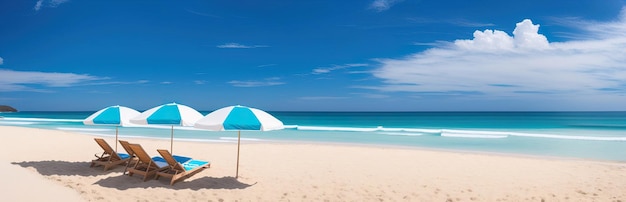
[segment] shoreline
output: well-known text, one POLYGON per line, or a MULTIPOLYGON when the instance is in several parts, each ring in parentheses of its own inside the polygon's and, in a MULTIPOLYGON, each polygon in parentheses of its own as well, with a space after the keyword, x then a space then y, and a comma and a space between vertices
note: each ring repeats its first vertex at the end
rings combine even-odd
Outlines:
MULTIPOLYGON (((609 201, 626 200, 626 163, 556 158, 541 158, 461 152, 426 150, 411 147, 407 148, 336 144, 253 143, 249 142, 241 143, 240 178, 235 179, 236 144, 176 141, 173 153, 211 161, 211 167, 171 186, 164 179, 143 181, 137 176, 130 177, 122 175, 123 165, 104 172, 101 167, 89 168, 89 161, 101 150, 93 140, 94 136, 62 131, 11 126, 0 126, 0 130, 7 140, 0 142, 1 146, 11 151, 0 155, 0 163, 7 162, 13 166, 40 177, 49 189, 63 188, 72 191, 86 201, 188 200, 263 201, 376 201, 380 200, 393 201, 536 201, 540 200, 609 201)), ((141 145, 151 156, 155 156, 157 148, 169 148, 169 140, 119 138, 141 145)), ((113 147, 114 137, 101 137, 113 147)))
MULTIPOLYGON (((298 145, 318 145, 343 146, 355 147, 376 148, 398 149, 402 149, 422 151, 428 151, 452 153, 459 153, 485 155, 503 156, 524 158, 539 159, 566 160, 593 161, 611 163, 626 163, 626 160, 612 160, 588 158, 550 155, 541 155, 507 152, 487 151, 469 150, 418 146, 396 145, 392 144, 360 143, 342 142, 320 141, 290 140, 271 140, 247 141, 242 137, 242 144, 259 144, 298 145)), ((198 139, 178 138, 174 138, 174 141, 194 143, 219 144, 232 144, 236 143, 236 140, 208 140, 198 139)), ((142 136, 125 136, 126 139, 149 140, 170 141, 169 138, 148 137, 142 136)), ((98 134, 84 134, 77 131, 63 130, 56 130, 59 131, 69 132, 87 136, 110 138, 114 138, 116 135, 98 134)), ((53 129, 44 129, 47 130, 55 130, 53 129)))
MULTIPOLYGON (((242 139, 242 144, 302 144, 306 145, 310 144, 314 145, 319 144, 324 145, 347 146, 379 148, 384 148, 418 150, 441 152, 459 153, 463 153, 485 155, 505 156, 527 158, 542 159, 565 160, 572 160, 591 161, 611 163, 625 163, 626 160, 620 160, 602 159, 587 157, 577 157, 569 156, 528 154, 512 152, 490 151, 484 151, 465 149, 440 148, 420 146, 414 146, 390 144, 374 143, 339 142, 326 141, 286 140, 271 140, 247 141, 244 139, 256 139, 247 137, 242 139)), ((32 128, 67 132, 81 135, 97 137, 112 138, 116 135, 112 135, 100 133, 90 133, 78 130, 76 131, 71 130, 55 129, 31 127, 16 125, 0 125, 0 127, 15 127, 32 128)), ((174 138, 174 141, 183 142, 194 142, 212 144, 227 144, 236 143, 236 139, 228 140, 219 140, 178 138, 174 138)), ((138 136, 123 136, 128 139, 170 141, 169 138, 138 136)), ((157 128, 163 128, 158 126, 151 126, 157 128)), ((189 129, 192 130, 197 130, 202 131, 201 129, 189 129)))

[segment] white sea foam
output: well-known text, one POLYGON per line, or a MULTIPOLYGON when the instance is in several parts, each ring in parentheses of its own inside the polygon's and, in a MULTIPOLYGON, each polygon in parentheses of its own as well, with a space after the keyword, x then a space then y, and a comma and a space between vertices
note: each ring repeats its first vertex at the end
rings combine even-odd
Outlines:
POLYGON ((470 133, 456 133, 446 132, 442 132, 441 135, 443 137, 453 137, 472 138, 507 138, 508 136, 509 135, 501 134, 503 135, 488 134, 470 133))
POLYGON ((313 126, 299 126, 298 125, 297 130, 305 130, 324 131, 343 131, 362 132, 370 132, 380 130, 377 128, 366 128, 346 127, 333 127, 313 126))
POLYGON ((504 138, 512 136, 522 137, 545 138, 558 139, 581 140, 604 141, 626 141, 626 136, 621 136, 614 137, 608 136, 582 136, 572 135, 550 134, 526 133, 502 131, 489 131, 469 130, 447 129, 432 129, 410 128, 385 128, 381 126, 374 128, 344 127, 307 126, 295 126, 296 130, 311 131, 334 131, 357 132, 380 132, 377 134, 404 136, 418 136, 428 134, 439 134, 443 137, 474 138, 483 138, 487 139, 504 138), (406 132, 408 133, 401 133, 406 132))
POLYGON ((405 132, 428 133, 440 133, 441 131, 442 130, 434 129, 430 129, 408 128, 386 128, 382 126, 379 126, 374 128, 352 127, 337 127, 315 126, 296 126, 297 131, 298 130, 302 130, 323 131, 335 131, 358 132, 372 132, 376 131, 391 132, 405 132))
POLYGON ((284 128, 287 129, 297 129, 298 125, 284 125, 284 128))
POLYGON ((380 131, 395 132, 409 132, 424 133, 428 133, 437 134, 441 133, 442 130, 438 129, 429 129, 411 128, 381 128, 383 127, 379 128, 380 131))
POLYGON ((504 138, 508 137, 509 134, 505 132, 491 131, 484 131, 462 130, 453 130, 443 129, 441 133, 442 138, 443 137, 455 137, 476 138, 504 138))

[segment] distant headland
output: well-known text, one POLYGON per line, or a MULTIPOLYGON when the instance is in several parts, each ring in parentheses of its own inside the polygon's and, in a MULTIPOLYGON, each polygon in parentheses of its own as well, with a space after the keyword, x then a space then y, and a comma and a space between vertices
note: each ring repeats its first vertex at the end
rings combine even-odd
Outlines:
POLYGON ((18 110, 10 106, 4 105, 0 105, 0 112, 17 112, 18 110))

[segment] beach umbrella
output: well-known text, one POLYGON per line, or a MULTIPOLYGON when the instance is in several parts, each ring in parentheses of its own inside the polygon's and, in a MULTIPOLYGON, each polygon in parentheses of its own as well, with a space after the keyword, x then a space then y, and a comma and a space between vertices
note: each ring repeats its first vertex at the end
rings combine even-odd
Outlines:
POLYGON ((104 108, 92 114, 82 121, 86 125, 112 125, 116 126, 115 145, 115 150, 117 153, 118 131, 118 127, 123 126, 132 125, 129 120, 134 117, 140 114, 140 112, 130 108, 122 106, 116 105, 117 106, 112 106, 104 108))
POLYGON ((170 103, 151 108, 143 112, 137 116, 130 119, 130 122, 134 124, 145 125, 151 124, 164 125, 171 125, 171 145, 170 152, 173 153, 173 142, 174 126, 193 126, 197 120, 201 119, 203 116, 201 113, 192 108, 185 105, 174 103, 170 103))
POLYGON ((237 165, 236 178, 238 177, 239 159, 240 144, 241 130, 269 131, 270 130, 279 130, 285 128, 282 122, 268 113, 258 109, 238 105, 236 106, 232 106, 221 108, 210 113, 203 118, 197 121, 194 127, 197 128, 217 131, 238 130, 238 136, 237 159, 237 165))

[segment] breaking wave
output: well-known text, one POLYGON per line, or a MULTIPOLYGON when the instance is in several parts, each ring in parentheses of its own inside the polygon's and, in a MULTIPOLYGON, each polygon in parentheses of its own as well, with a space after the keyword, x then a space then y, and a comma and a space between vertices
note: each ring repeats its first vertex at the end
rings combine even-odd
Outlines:
POLYGON ((381 126, 368 128, 362 127, 336 127, 314 126, 299 126, 291 126, 288 128, 303 131, 326 131, 349 132, 377 132, 377 134, 395 136, 414 136, 431 135, 444 137, 465 138, 481 138, 490 139, 516 137, 543 138, 558 139, 579 140, 602 141, 626 141, 626 136, 595 136, 573 135, 554 134, 532 133, 528 133, 504 131, 490 131, 470 130, 448 129, 433 129, 411 128, 385 128, 381 126))

